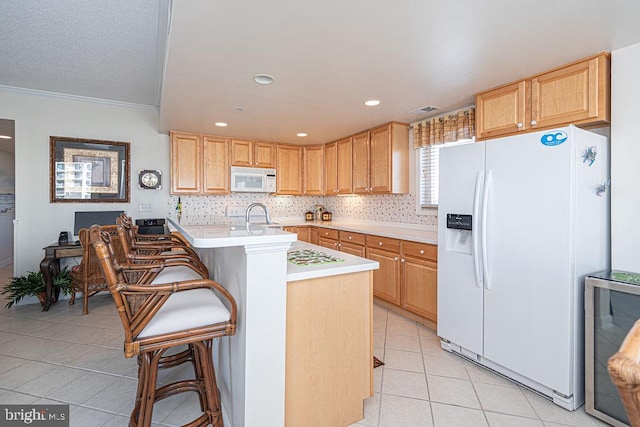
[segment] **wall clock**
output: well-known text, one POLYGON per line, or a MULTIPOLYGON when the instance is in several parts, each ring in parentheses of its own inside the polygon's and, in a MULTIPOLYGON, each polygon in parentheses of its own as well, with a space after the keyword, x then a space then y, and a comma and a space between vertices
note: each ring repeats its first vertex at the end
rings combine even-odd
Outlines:
POLYGON ((161 183, 161 176, 162 174, 160 170, 139 170, 138 177, 138 187, 141 189, 154 189, 159 190, 162 188, 161 183))

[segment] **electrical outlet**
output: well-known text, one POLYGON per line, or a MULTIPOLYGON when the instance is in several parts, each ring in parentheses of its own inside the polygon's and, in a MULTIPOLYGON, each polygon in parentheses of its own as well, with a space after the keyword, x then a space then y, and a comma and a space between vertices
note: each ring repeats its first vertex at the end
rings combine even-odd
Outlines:
POLYGON ((139 212, 152 212, 152 209, 150 204, 140 204, 139 207, 139 212))

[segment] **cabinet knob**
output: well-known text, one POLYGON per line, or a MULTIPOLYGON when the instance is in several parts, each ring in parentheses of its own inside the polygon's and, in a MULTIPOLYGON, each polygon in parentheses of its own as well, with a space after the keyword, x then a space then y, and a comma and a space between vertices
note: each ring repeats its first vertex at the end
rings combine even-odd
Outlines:
POLYGON ((520 128, 524 127, 523 126, 523 123, 519 122, 518 124, 517 122, 517 127, 520 128))
POLYGON ((379 242, 379 246, 382 246, 383 244, 383 242, 379 242))
POLYGON ((352 236, 348 236, 348 239, 351 240, 352 238, 352 236))
POLYGON ((533 126, 535 126, 537 123, 537 121, 535 120, 533 120, 529 123, 533 126))
POLYGON ((401 259, 401 262, 404 263, 405 261, 405 259, 401 259))
POLYGON ((424 250, 421 249, 419 252, 420 254, 424 254, 424 250))
POLYGON ((393 260, 398 261, 398 257, 397 256, 393 258, 395 259, 393 260))

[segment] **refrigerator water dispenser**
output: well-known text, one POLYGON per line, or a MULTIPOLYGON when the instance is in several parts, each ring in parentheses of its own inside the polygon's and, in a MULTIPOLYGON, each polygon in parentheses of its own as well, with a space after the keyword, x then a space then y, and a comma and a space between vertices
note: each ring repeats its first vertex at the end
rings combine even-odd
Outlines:
POLYGON ((445 239, 445 245, 446 251, 472 255, 472 215, 456 214, 447 214, 446 232, 445 239))

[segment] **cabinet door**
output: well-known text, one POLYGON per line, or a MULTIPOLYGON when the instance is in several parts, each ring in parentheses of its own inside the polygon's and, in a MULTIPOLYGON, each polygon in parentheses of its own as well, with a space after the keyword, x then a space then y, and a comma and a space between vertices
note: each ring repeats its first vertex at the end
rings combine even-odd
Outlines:
POLYGON ((538 128, 550 127, 572 123, 577 124, 585 122, 599 121, 603 124, 609 122, 607 89, 608 81, 608 57, 601 55, 601 56, 574 64, 534 77, 531 81, 531 128, 538 128))
POLYGON ((324 168, 324 183, 325 195, 335 195, 338 190, 337 184, 338 180, 337 171, 337 142, 333 142, 325 145, 324 168))
POLYGON ((229 194, 229 182, 230 178, 229 174, 228 143, 226 139, 217 137, 203 136, 203 194, 229 194))
POLYGON ((337 141, 337 166, 336 170, 337 176, 337 193, 342 194, 352 194, 353 179, 352 181, 353 174, 352 161, 353 152, 352 154, 352 138, 348 137, 337 141))
POLYGON ((199 135, 171 133, 171 194, 197 194, 201 192, 202 186, 201 178, 202 176, 202 165, 201 140, 199 135))
POLYGON ((373 289, 374 295, 397 305, 400 305, 400 264, 398 252, 385 251, 374 248, 366 247, 366 258, 379 262, 379 269, 373 271, 373 289))
POLYGON ((352 137, 352 142, 353 146, 352 153, 352 165, 353 193, 366 193, 370 192, 369 169, 370 171, 369 160, 369 132, 363 132, 352 137))
POLYGON ((302 147, 290 145, 277 145, 277 193, 284 195, 302 195, 301 175, 302 171, 302 147))
POLYGON ((319 246, 335 250, 338 250, 338 241, 333 239, 331 239, 324 237, 319 237, 318 242, 319 246))
POLYGON ((231 165, 234 166, 253 167, 253 145, 252 141, 247 140, 235 139, 231 139, 231 145, 230 149, 231 155, 231 165))
POLYGON ((319 244, 319 232, 318 227, 309 227, 309 243, 317 245, 319 244))
POLYGON ((272 143, 256 141, 253 147, 253 166, 257 167, 268 168, 275 168, 275 144, 272 143))
POLYGON ((485 92, 481 93, 476 96, 476 113, 477 139, 483 139, 505 135, 525 130, 526 108, 526 81, 521 81, 485 92))
POLYGON ((392 190, 392 183, 391 179, 392 175, 391 152, 391 125, 387 125, 382 127, 374 129, 370 131, 370 188, 372 193, 390 193, 392 190))
POLYGON ((322 146, 303 147, 304 167, 304 182, 303 195, 324 195, 323 186, 324 158, 324 147, 322 146))
POLYGON ((353 255, 361 257, 365 257, 366 251, 364 246, 359 245, 348 242, 340 242, 340 251, 353 255))
POLYGON ((310 227, 306 226, 300 226, 302 227, 297 227, 297 237, 298 241, 309 242, 310 240, 310 227))
POLYGON ((417 314, 437 323, 437 263, 433 261, 409 257, 405 257, 402 261, 402 307, 409 311, 417 314))

